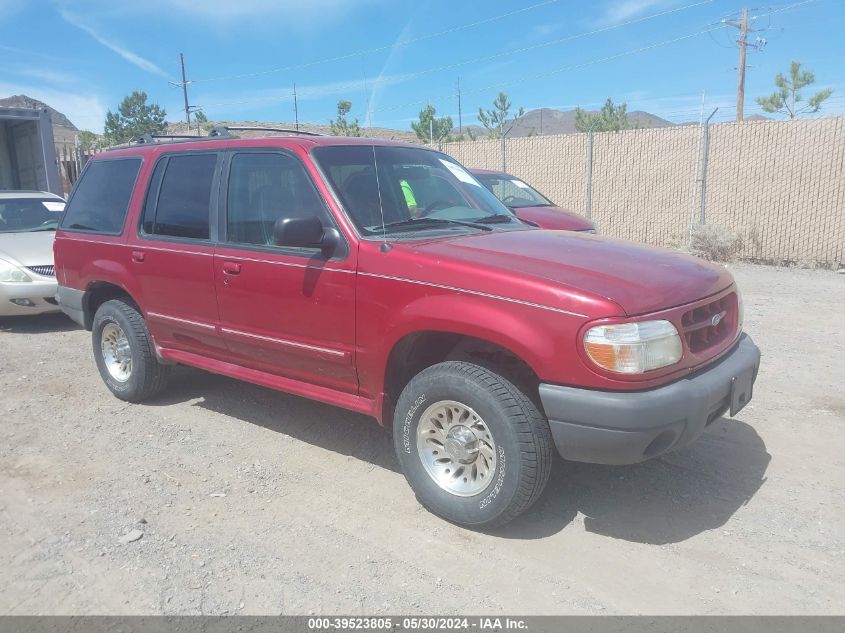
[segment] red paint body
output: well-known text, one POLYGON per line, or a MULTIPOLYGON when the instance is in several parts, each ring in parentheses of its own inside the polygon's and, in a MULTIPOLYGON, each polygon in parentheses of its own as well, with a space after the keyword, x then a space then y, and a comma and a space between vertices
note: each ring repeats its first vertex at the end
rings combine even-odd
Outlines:
POLYGON ((58 230, 54 249, 58 280, 62 286, 85 291, 107 283, 126 291, 143 311, 161 357, 372 415, 382 422, 387 366, 392 349, 407 336, 426 331, 448 332, 482 339, 506 348, 524 361, 542 382, 622 392, 664 385, 718 358, 734 344, 736 335, 698 355, 686 348, 681 363, 639 376, 610 375, 591 363, 583 351, 582 338, 588 324, 618 318, 666 318, 683 330, 682 316, 696 305, 721 299, 736 301, 733 277, 722 267, 669 251, 578 233, 529 229, 401 241, 384 250, 381 240, 360 238, 311 160, 310 151, 321 144, 368 143, 360 139, 287 137, 259 139, 218 140, 130 148, 106 153, 110 156, 139 156, 144 159, 121 236, 92 235, 79 231, 58 230), (246 147, 285 148, 299 156, 336 220, 348 246, 347 256, 319 262, 285 253, 224 244, 194 244, 141 237, 137 228, 155 158, 173 149, 213 151, 246 147))
MULTIPOLYGON (((509 207, 519 218, 535 224, 541 228, 549 230, 587 231, 595 231, 595 224, 585 217, 575 212, 567 210, 555 205, 545 205, 541 206, 531 206, 509 207)), ((499 171, 479 169, 469 169, 472 174, 478 176, 492 176, 502 178, 513 178, 508 173, 499 171)))

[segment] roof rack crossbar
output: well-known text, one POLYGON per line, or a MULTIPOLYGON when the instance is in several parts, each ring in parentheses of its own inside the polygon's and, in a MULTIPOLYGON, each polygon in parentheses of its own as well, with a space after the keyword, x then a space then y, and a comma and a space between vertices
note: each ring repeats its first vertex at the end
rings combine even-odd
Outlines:
POLYGON ((158 139, 198 139, 203 138, 196 135, 178 134, 157 134, 145 133, 131 140, 129 144, 148 144, 153 143, 158 139))
POLYGON ((219 126, 223 129, 230 131, 258 131, 279 132, 299 135, 312 136, 325 136, 323 134, 316 132, 293 129, 293 128, 272 127, 268 126, 219 126))

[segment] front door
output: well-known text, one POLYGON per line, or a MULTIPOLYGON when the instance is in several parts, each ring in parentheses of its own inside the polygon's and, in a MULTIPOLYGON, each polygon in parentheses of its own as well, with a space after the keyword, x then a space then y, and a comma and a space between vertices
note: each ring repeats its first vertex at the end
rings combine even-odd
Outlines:
POLYGON ((221 199, 220 239, 214 258, 214 271, 222 335, 237 364, 293 379, 350 393, 357 393, 357 380, 353 363, 354 341, 355 261, 345 242, 334 254, 324 254, 315 248, 278 247, 273 242, 273 226, 280 217, 318 216, 325 226, 335 226, 332 217, 299 158, 287 152, 267 150, 251 151, 231 152, 226 161, 221 199))

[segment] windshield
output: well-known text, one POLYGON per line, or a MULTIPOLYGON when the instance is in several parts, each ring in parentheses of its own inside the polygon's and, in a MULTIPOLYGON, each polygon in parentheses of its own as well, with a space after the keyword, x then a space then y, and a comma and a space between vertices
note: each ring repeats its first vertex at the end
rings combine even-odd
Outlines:
POLYGON ((507 206, 513 208, 536 206, 554 206, 553 203, 523 181, 513 176, 480 174, 476 176, 482 184, 507 206))
POLYGON ((0 199, 0 233, 30 232, 44 230, 55 230, 61 217, 65 205, 63 201, 55 199, 17 198, 10 199, 0 199))
POLYGON ((512 213, 504 206, 468 172, 451 158, 431 150, 399 147, 351 145, 314 148, 313 155, 344 207, 363 236, 431 231, 466 231, 493 230, 492 223, 498 228, 523 227, 512 213))

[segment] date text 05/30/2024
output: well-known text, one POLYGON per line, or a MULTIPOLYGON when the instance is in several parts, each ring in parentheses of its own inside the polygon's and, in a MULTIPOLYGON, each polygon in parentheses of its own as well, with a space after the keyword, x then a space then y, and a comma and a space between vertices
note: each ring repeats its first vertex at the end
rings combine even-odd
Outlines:
POLYGON ((527 623, 522 619, 517 618, 483 617, 476 618, 456 617, 407 617, 399 619, 390 617, 314 617, 308 619, 308 629, 312 631, 347 630, 384 630, 401 631, 424 630, 472 630, 489 631, 512 630, 527 630, 527 623))

